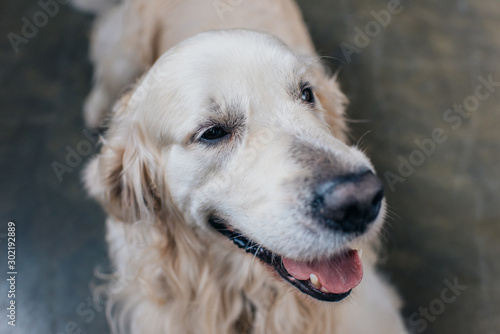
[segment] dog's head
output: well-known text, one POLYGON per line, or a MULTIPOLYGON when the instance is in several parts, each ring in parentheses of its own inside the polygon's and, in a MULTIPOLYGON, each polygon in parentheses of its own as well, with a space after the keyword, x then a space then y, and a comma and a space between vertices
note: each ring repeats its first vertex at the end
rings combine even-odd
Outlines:
MULTIPOLYGON (((172 208, 181 213, 186 227, 194 230, 199 237, 220 243, 224 235, 249 253, 254 254, 284 279, 306 294, 320 300, 335 301, 343 299, 362 279, 362 265, 357 252, 351 249, 355 243, 375 235, 381 225, 384 208, 383 189, 368 159, 357 148, 346 146, 344 134, 343 106, 345 99, 334 80, 327 77, 316 59, 299 55, 271 35, 243 30, 202 33, 178 45, 162 56, 134 90, 118 103, 101 151, 87 169, 86 181, 91 193, 98 198, 112 216, 122 221, 155 220, 168 220, 168 213, 172 208)), ((232 252, 235 246, 227 242, 228 251, 232 252)))

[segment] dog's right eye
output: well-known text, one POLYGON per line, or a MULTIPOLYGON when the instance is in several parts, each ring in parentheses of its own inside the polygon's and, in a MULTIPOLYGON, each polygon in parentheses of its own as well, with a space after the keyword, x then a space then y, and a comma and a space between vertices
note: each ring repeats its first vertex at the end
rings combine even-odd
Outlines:
POLYGON ((210 128, 203 133, 200 139, 204 142, 210 143, 214 143, 219 141, 229 135, 229 133, 223 129, 224 128, 217 126, 213 126, 215 127, 210 128))

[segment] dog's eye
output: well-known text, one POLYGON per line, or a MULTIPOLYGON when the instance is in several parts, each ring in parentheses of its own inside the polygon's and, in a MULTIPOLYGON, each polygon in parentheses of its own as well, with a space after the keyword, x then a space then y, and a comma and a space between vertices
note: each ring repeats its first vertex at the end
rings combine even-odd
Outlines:
POLYGON ((314 95, 311 88, 309 87, 304 87, 301 92, 301 100, 307 103, 312 104, 315 102, 314 95))
POLYGON ((229 135, 229 133, 223 129, 224 128, 218 126, 214 126, 203 133, 201 137, 201 140, 207 142, 215 142, 229 135))

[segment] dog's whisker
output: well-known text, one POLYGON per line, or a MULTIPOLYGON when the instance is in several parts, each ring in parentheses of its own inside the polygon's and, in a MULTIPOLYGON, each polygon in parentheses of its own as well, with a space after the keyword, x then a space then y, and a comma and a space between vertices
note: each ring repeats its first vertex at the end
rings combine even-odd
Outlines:
MULTIPOLYGON (((251 272, 256 259, 257 255, 262 247, 259 243, 258 246, 257 250, 254 254, 252 258, 252 260, 249 267, 251 272)), ((248 277, 250 285, 253 282, 251 281, 253 277, 249 273, 248 277)))
POLYGON ((400 218, 396 215, 398 214, 392 213, 394 212, 387 211, 386 216, 386 223, 390 224, 391 222, 389 221, 393 221, 397 219, 395 218, 400 218))
POLYGON ((319 59, 328 59, 335 60, 339 62, 344 65, 348 64, 347 63, 341 59, 333 56, 319 56, 319 59))
POLYGON ((393 220, 397 218, 398 219, 402 219, 393 209, 391 205, 389 204, 387 204, 387 208, 386 210, 389 216, 388 217, 393 220))
POLYGON ((360 147, 362 144, 363 139, 372 131, 369 130, 367 131, 359 138, 357 142, 354 146, 358 148, 360 148, 360 147))
POLYGON ((252 261, 252 265, 251 263, 252 266, 254 262, 257 255, 262 247, 259 243, 257 250, 254 254, 252 261))
POLYGON ((365 123, 369 123, 373 121, 369 119, 350 119, 348 118, 344 120, 348 123, 356 124, 365 123))

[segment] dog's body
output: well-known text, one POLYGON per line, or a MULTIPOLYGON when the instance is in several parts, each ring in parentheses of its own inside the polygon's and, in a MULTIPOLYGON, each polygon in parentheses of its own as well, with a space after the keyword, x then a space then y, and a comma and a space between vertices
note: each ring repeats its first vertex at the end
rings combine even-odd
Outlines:
POLYGON ((380 184, 369 161, 360 151, 345 144, 344 98, 334 80, 327 77, 317 60, 312 44, 297 7, 292 1, 233 1, 221 7, 221 1, 146 1, 135 0, 111 7, 102 15, 93 36, 92 57, 96 67, 96 83, 84 109, 89 126, 97 126, 115 97, 155 62, 133 90, 122 97, 111 115, 102 150, 86 169, 85 181, 90 194, 100 201, 109 214, 107 239, 118 278, 112 285, 108 313, 113 330, 120 333, 233 334, 326 333, 349 334, 369 333, 406 334, 399 313, 399 300, 390 287, 375 272, 374 239, 382 224, 385 207, 380 184), (203 31, 230 28, 258 29, 279 37, 286 45, 271 35, 247 30, 203 31), (358 254, 353 249, 364 249, 362 265, 358 254), (225 237, 247 251, 240 250, 225 237))

